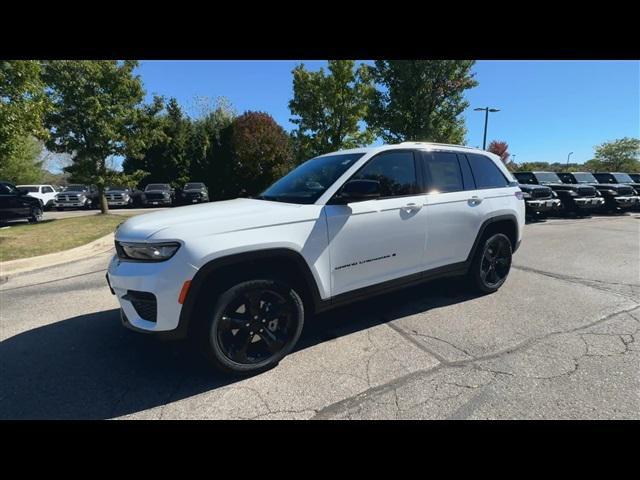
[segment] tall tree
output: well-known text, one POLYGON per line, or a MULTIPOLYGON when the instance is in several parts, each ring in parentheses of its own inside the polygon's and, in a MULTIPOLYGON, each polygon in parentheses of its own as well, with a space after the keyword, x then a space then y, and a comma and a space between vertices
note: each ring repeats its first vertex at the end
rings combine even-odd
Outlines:
POLYGON ((475 61, 449 60, 377 60, 371 70, 372 77, 379 87, 373 95, 367 121, 386 142, 418 141, 418 140, 458 144, 464 144, 466 132, 464 120, 460 115, 470 105, 463 97, 465 91, 478 85, 471 70, 475 61))
POLYGON ((508 144, 504 141, 494 140, 490 142, 487 150, 492 153, 497 154, 506 166, 509 162, 510 153, 508 151, 508 144))
MULTIPOLYGON (((45 85, 41 77, 41 64, 37 61, 11 61, 1 60, 0 65, 0 168, 17 168, 19 161, 27 161, 23 165, 26 170, 30 170, 33 166, 33 158, 28 153, 33 151, 36 139, 43 139, 47 137, 47 132, 43 124, 43 117, 49 107, 44 89, 45 85)), ((12 179, 14 177, 2 177, 12 179)))
POLYGON ((356 69, 354 60, 328 60, 328 75, 322 68, 316 72, 306 70, 303 63, 293 69, 293 99, 288 103, 293 117, 290 121, 299 126, 293 133, 293 139, 299 161, 336 150, 367 145, 373 141, 374 135, 370 130, 361 126, 366 116, 369 100, 373 90, 366 66, 362 65, 356 69))
POLYGON ((283 128, 267 113, 248 111, 238 117, 222 132, 221 173, 225 181, 220 191, 222 198, 231 198, 238 195, 244 189, 248 195, 258 194, 278 178, 288 172, 294 165, 289 137, 283 128))
POLYGON ((137 122, 144 109, 140 108, 144 93, 140 78, 132 73, 137 65, 136 61, 65 61, 46 62, 43 77, 50 89, 49 96, 54 109, 45 116, 46 125, 50 128, 51 137, 46 143, 48 150, 73 154, 72 164, 65 169, 75 178, 95 184, 99 189, 101 213, 108 213, 108 206, 103 192, 108 184, 122 181, 118 172, 109 168, 107 161, 110 157, 124 155, 136 146, 142 147, 137 136, 138 132, 137 122))
POLYGON ((590 160, 585 164, 590 171, 621 172, 635 172, 640 171, 640 139, 625 137, 617 140, 604 143, 595 147, 595 154, 594 159, 590 160))
POLYGON ((43 149, 41 141, 31 136, 25 136, 12 140, 12 153, 3 160, 0 164, 0 179, 7 180, 17 184, 24 184, 39 183, 43 177, 44 173, 42 166, 43 162, 41 155, 43 149))

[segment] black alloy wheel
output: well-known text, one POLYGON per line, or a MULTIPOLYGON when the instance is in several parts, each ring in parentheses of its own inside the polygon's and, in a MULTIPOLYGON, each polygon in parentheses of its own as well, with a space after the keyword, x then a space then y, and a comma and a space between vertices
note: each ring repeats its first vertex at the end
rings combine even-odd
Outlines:
POLYGON ((215 307, 208 333, 208 350, 215 366, 224 371, 240 374, 252 374, 274 366, 294 347, 301 333, 304 320, 304 309, 299 295, 287 284, 276 280, 267 279, 247 281, 237 284, 221 295, 215 307))
POLYGON ((510 270, 512 258, 512 247, 510 239, 502 233, 498 233, 488 237, 485 241, 481 243, 473 263, 471 275, 474 287, 484 293, 492 293, 498 290, 506 280, 510 270))

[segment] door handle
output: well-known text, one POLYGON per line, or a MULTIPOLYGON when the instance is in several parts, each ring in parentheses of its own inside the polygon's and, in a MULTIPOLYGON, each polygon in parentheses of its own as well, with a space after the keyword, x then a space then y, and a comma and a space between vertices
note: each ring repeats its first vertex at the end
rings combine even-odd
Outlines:
POLYGON ((422 207, 421 205, 414 203, 409 203, 402 207, 402 208, 408 211, 419 211, 422 207))
POLYGON ((479 205, 483 200, 484 199, 477 196, 472 196, 468 201, 469 205, 473 206, 475 205, 479 205))

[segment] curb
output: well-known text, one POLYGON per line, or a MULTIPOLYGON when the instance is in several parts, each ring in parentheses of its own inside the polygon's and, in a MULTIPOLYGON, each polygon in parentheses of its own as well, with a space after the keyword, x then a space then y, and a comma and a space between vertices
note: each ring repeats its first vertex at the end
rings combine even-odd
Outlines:
POLYGON ((39 256, 13 260, 0 263, 0 283, 4 283, 8 278, 8 276, 32 271, 85 259, 89 257, 107 252, 113 248, 114 244, 114 232, 84 245, 63 251, 39 256))

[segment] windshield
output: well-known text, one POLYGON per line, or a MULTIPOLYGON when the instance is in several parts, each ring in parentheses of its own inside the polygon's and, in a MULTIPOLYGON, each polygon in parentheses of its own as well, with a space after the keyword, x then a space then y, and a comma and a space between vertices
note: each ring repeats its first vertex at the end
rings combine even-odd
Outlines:
POLYGON ((17 188, 23 191, 30 192, 37 192, 39 191, 39 187, 33 186, 17 186, 17 188))
POLYGON ((550 172, 537 172, 536 171, 535 176, 539 183, 562 183, 560 179, 557 175, 556 173, 550 172))
POLYGON ((127 187, 121 186, 108 186, 106 189, 106 191, 120 191, 127 190, 127 187))
POLYGON ((328 155, 314 158, 305 162, 276 182, 256 198, 260 199, 303 204, 312 204, 351 166, 365 153, 351 153, 328 155))
POLYGON ((67 187, 65 191, 72 192, 77 192, 86 191, 87 189, 87 187, 83 185, 71 185, 67 187))
POLYGON ((146 186, 145 191, 156 190, 169 190, 169 185, 167 184, 150 184, 146 186))
POLYGON ((598 183, 596 178, 590 173, 574 173, 573 175, 578 183, 598 183))
POLYGON ((204 184, 202 183, 187 183, 184 188, 185 190, 192 189, 200 189, 204 188, 204 184))
POLYGON ((615 178, 618 183, 634 183, 633 180, 628 174, 624 173, 613 173, 614 178, 615 178))
POLYGON ((10 184, 6 183, 0 183, 0 194, 17 194, 18 192, 14 186, 10 184))

